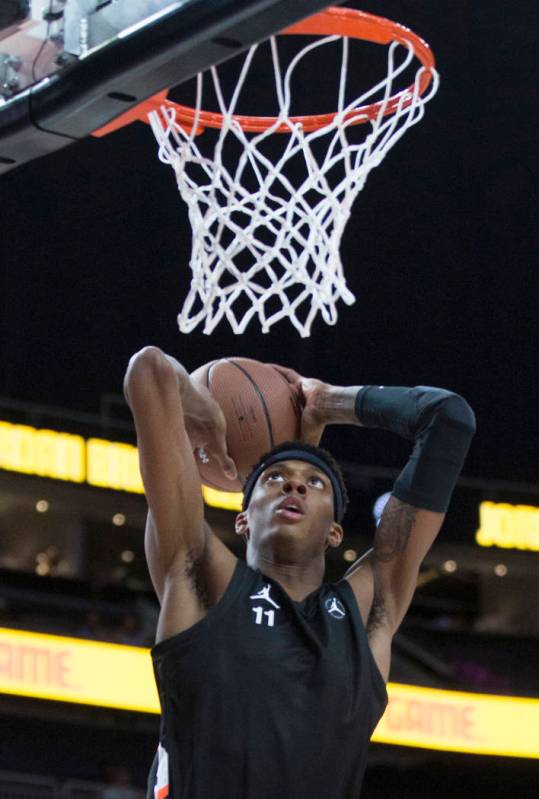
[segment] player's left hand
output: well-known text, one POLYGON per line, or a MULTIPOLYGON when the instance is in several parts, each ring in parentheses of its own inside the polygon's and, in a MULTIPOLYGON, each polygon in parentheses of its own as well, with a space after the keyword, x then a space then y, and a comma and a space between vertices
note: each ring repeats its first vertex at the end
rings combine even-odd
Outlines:
POLYGON ((293 386, 297 393, 302 410, 301 423, 301 441, 313 445, 318 445, 326 425, 323 412, 323 398, 328 385, 319 380, 302 376, 293 369, 276 364, 270 364, 293 386))
POLYGON ((182 396, 185 428, 193 449, 202 449, 208 457, 212 457, 218 462, 226 476, 231 480, 237 479, 237 467, 228 453, 226 439, 226 421, 221 409, 206 387, 191 379, 187 376, 183 384, 182 396))

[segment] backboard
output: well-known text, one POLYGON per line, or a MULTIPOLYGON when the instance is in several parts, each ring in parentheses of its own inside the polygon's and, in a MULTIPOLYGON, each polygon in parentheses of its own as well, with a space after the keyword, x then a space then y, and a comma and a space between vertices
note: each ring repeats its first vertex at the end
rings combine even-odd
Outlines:
POLYGON ((163 88, 177 85, 210 66, 220 63, 287 26, 329 5, 326 0, 151 0, 13 0, 0 11, 0 174, 84 137, 163 88))

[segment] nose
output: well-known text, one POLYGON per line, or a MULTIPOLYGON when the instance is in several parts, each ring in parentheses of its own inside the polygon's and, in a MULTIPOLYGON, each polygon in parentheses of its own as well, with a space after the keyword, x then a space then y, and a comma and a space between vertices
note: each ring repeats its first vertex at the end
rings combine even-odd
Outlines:
POLYGON ((292 493, 294 491, 301 495, 305 495, 307 490, 305 483, 301 479, 293 478, 288 478, 282 487, 282 492, 286 494, 292 493))

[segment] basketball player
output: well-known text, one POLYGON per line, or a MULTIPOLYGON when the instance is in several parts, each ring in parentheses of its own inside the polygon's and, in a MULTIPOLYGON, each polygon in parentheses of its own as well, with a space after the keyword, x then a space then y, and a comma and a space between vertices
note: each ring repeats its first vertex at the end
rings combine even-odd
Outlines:
POLYGON ((152 652, 162 711, 160 743, 149 781, 150 798, 159 799, 358 799, 369 739, 386 705, 392 639, 411 601, 421 562, 440 528, 475 427, 473 411, 459 395, 435 388, 336 387, 280 369, 302 394, 302 441, 283 445, 264 456, 245 482, 243 510, 236 519, 236 532, 246 540, 246 563, 234 556, 205 523, 194 448, 202 448, 206 457, 216 458, 232 479, 237 471, 226 450, 224 416, 206 389, 192 381, 178 361, 149 346, 131 358, 125 380, 125 391, 137 428, 142 476, 149 505, 146 546, 149 569, 161 605, 156 644, 152 652), (338 467, 329 454, 315 446, 327 424, 363 425, 391 431, 415 442, 412 455, 397 480, 374 537, 373 548, 335 584, 323 583, 325 551, 342 543, 346 490, 338 467))

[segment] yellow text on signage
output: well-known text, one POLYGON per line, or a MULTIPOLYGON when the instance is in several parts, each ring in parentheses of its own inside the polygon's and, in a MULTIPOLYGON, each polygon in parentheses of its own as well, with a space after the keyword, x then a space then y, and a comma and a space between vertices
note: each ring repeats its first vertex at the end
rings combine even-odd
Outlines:
POLYGON ((476 542, 481 546, 488 547, 513 548, 522 550, 539 551, 539 507, 485 501, 480 504, 479 514, 480 526, 476 534, 476 542))

